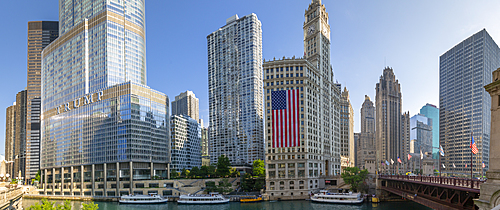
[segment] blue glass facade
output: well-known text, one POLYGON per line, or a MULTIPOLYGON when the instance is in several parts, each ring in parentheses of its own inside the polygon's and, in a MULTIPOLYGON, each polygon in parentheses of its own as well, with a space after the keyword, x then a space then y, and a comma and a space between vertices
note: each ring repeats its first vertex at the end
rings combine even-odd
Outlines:
POLYGON ((171 168, 176 171, 180 173, 184 169, 190 170, 194 167, 200 168, 202 164, 202 153, 201 149, 202 145, 201 141, 202 133, 202 129, 200 124, 195 120, 186 115, 172 115, 170 123, 171 129, 171 148, 172 158, 171 168))
MULTIPOLYGON (((441 162, 448 166, 455 164, 457 168, 454 170, 468 173, 470 168, 465 168, 465 163, 470 167, 471 163, 471 151, 470 149, 471 135, 473 135, 479 151, 479 153, 473 156, 473 162, 474 170, 478 175, 483 170, 488 170, 489 158, 490 125, 491 119, 490 111, 491 103, 491 96, 482 88, 491 82, 492 72, 500 66, 500 49, 485 29, 483 29, 460 43, 440 56, 440 102, 439 106, 440 144, 444 149, 446 156, 441 158, 441 162), (482 169, 481 164, 484 161, 486 168, 482 169)), ((450 166, 443 170, 449 170, 450 166)))
POLYGON ((410 118, 410 145, 414 145, 412 151, 412 146, 410 146, 410 153, 416 153, 420 154, 420 150, 424 154, 432 152, 432 133, 433 123, 432 119, 426 117, 422 115, 418 114, 410 118))
POLYGON ((438 159, 439 145, 439 110, 435 105, 429 104, 424 105, 420 110, 420 114, 432 120, 432 147, 433 147, 432 151, 432 155, 433 159, 438 159))

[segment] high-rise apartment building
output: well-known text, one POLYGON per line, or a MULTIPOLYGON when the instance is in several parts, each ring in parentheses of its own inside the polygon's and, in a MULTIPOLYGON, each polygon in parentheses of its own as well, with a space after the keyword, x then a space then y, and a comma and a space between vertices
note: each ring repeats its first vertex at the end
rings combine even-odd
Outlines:
POLYGON ((84 0, 59 0, 59 37, 42 50, 42 143, 41 166, 44 178, 43 194, 54 195, 117 196, 127 194, 146 194, 144 186, 163 186, 168 176, 168 165, 170 161, 169 100, 167 96, 146 86, 145 21, 145 2, 141 0, 100 0, 91 2, 84 0))
POLYGON ((410 118, 410 153, 418 153, 420 156, 420 151, 424 154, 432 155, 432 133, 433 123, 432 119, 426 117, 420 114, 417 114, 410 118))
POLYGON ((358 147, 357 152, 357 167, 361 169, 367 169, 367 161, 371 166, 375 161, 376 148, 375 139, 375 127, 376 123, 375 118, 375 107, 369 96, 365 95, 365 100, 362 105, 360 112, 361 119, 361 131, 359 135, 358 147))
POLYGON ((428 103, 420 109, 420 114, 432 120, 432 158, 434 159, 438 159, 439 157, 439 110, 435 105, 429 104, 428 103))
MULTIPOLYGON (((199 119, 199 101, 198 99, 192 91, 187 91, 182 93, 175 97, 175 100, 172 102, 171 107, 172 111, 172 115, 186 115, 198 121, 199 119)), ((201 122, 200 120, 200 124, 202 124, 201 122)))
POLYGON ((262 65, 262 39, 261 22, 254 13, 240 18, 236 15, 227 19, 225 25, 207 36, 208 56, 209 122, 210 128, 209 135, 211 159, 215 164, 221 154, 227 156, 232 166, 250 166, 256 159, 264 159, 263 118, 262 65))
POLYGON ((304 36, 304 50, 305 56, 301 58, 286 58, 264 62, 264 77, 266 160, 266 191, 272 200, 277 199, 295 199, 308 197, 308 193, 333 183, 329 178, 340 173, 341 166, 340 115, 342 102, 340 84, 334 83, 332 68, 330 62, 330 27, 328 23, 328 14, 324 5, 318 0, 313 0, 305 12, 305 21, 303 26, 304 36))
POLYGON ((355 156, 356 150, 355 152, 354 137, 354 113, 349 97, 349 92, 345 86, 341 95, 340 106, 340 139, 341 147, 340 149, 341 153, 341 157, 347 158, 347 164, 344 166, 341 165, 341 167, 354 167, 355 161, 355 156))
MULTIPOLYGON (((471 137, 473 136, 479 152, 473 156, 473 169, 476 175, 488 170, 491 114, 490 110, 491 106, 491 96, 485 91, 483 87, 492 82, 492 72, 500 66, 500 49, 485 29, 469 37, 452 48, 440 56, 440 71, 439 138, 440 144, 444 149, 446 155, 441 157, 441 161, 445 166, 456 165, 455 172, 466 173, 470 172, 471 158, 471 150, 469 146, 471 143, 471 137), (482 169, 482 161, 486 167, 482 169), (467 163, 468 168, 464 168, 467 163)), ((452 172, 448 167, 443 170, 452 172)))
POLYGON ((202 164, 202 149, 201 147, 202 129, 199 123, 194 119, 186 115, 172 115, 170 120, 171 136, 171 170, 174 170, 180 173, 184 169, 190 170, 194 167, 200 168, 202 164))
POLYGON ((28 49, 27 68, 27 107, 26 142, 26 179, 29 183, 34 178, 40 168, 40 125, 41 103, 41 68, 42 70, 41 58, 42 50, 49 44, 58 37, 58 21, 30 21, 28 24, 28 40, 27 45, 28 49))
MULTIPOLYGON (((407 146, 402 138, 403 123, 401 122, 403 117, 402 112, 402 97, 400 85, 394 73, 392 68, 386 67, 383 71, 383 73, 379 81, 376 85, 376 97, 375 101, 376 113, 376 152, 376 161, 378 170, 389 169, 386 167, 382 167, 382 162, 394 160, 396 161, 398 157, 406 157, 405 151, 407 146)), ((407 116, 408 123, 407 127, 409 128, 409 116, 407 116)), ((407 137, 409 141, 409 129, 407 137)))
POLYGON ((6 120, 5 141, 5 160, 8 162, 6 171, 9 175, 10 178, 14 173, 13 172, 13 162, 15 159, 14 151, 15 149, 15 133, 16 111, 16 102, 14 102, 12 106, 9 106, 6 110, 6 120))

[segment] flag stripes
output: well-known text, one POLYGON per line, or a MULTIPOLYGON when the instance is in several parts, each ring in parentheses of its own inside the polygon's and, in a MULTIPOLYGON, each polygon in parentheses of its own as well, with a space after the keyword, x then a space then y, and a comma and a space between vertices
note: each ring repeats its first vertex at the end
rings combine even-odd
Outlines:
POLYGON ((272 117, 273 121, 272 128, 273 133, 272 138, 272 148, 289 147, 294 147, 299 146, 300 135, 299 128, 299 116, 300 112, 299 101, 299 90, 282 90, 278 91, 273 91, 271 96, 272 104, 272 117))

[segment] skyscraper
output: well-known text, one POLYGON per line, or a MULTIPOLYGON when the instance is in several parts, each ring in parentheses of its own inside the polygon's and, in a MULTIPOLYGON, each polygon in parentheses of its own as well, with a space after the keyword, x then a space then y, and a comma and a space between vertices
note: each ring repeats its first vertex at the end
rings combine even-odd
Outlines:
MULTIPOLYGON (((265 116, 266 161, 266 191, 272 200, 279 199, 295 199, 308 197, 308 193, 333 183, 332 176, 340 174, 341 164, 341 119, 340 115, 342 104, 340 84, 334 82, 333 72, 330 63, 330 27, 328 23, 328 14, 324 5, 318 0, 313 0, 305 12, 305 21, 303 26, 304 58, 291 58, 275 59, 264 62, 265 116)), ((349 108, 347 104, 343 113, 349 115, 349 108)), ((349 117, 345 117, 344 123, 349 123, 349 117)), ((345 98, 347 102, 348 95, 346 91, 345 98)), ((347 157, 342 158, 347 164, 347 157)), ((350 129, 344 126, 346 132, 350 129)), ((345 138, 350 136, 346 133, 345 138)))
POLYGON ((404 153, 406 146, 401 138, 402 138, 402 132, 403 124, 401 123, 402 117, 402 97, 400 85, 396 78, 392 68, 386 67, 383 71, 383 73, 379 81, 376 85, 376 98, 375 102, 376 112, 376 148, 377 152, 376 157, 376 162, 379 170, 382 170, 381 163, 386 161, 395 160, 399 157, 406 157, 404 153))
POLYGON ((411 150, 410 148, 410 153, 416 153, 420 154, 420 150, 424 154, 432 154, 432 133, 433 123, 432 119, 426 117, 420 114, 417 114, 410 118, 410 140, 411 140, 410 144, 411 150))
POLYGON ((41 58, 42 50, 49 44, 58 37, 58 21, 30 21, 28 24, 28 40, 27 45, 28 49, 27 68, 27 103, 26 146, 26 180, 29 182, 36 174, 40 168, 40 124, 41 102, 41 58))
POLYGON ((15 112, 16 108, 16 104, 14 101, 14 104, 6 109, 6 120, 5 141, 5 160, 9 162, 7 165, 7 170, 6 170, 10 177, 12 177, 13 173, 13 162, 15 159, 14 151, 15 149, 15 126, 16 116, 15 112))
POLYGON ((13 173, 11 177, 21 179, 20 177, 25 177, 26 163, 26 133, 27 111, 27 90, 24 90, 17 93, 16 97, 15 116, 15 130, 14 137, 15 135, 14 148, 14 155, 13 153, 14 158, 13 173))
POLYGON ((171 132, 171 162, 171 169, 176 171, 180 173, 184 169, 190 170, 194 167, 200 168, 202 164, 202 146, 201 141, 202 133, 202 128, 198 122, 190 117, 186 115, 172 115, 170 120, 171 132))
POLYGON ((344 167, 354 167, 355 162, 355 158, 354 137, 354 113, 349 97, 349 92, 345 86, 344 90, 341 95, 340 106, 340 131, 341 153, 341 157, 346 157, 348 164, 344 167))
MULTIPOLYGON (((471 150, 469 146, 471 143, 471 136, 473 136, 479 152, 473 156, 473 168, 476 173, 480 173, 488 170, 491 114, 490 112, 491 104, 491 97, 482 87, 492 82, 492 72, 500 66, 500 49, 485 29, 483 29, 458 44, 440 56, 440 74, 439 135, 440 145, 444 148, 446 156, 441 157, 441 162, 447 166, 455 164, 456 166, 455 172, 469 172, 470 168, 465 168, 465 163, 470 167, 471 163, 471 150), (482 169, 482 162, 484 162, 486 167, 482 169)), ((449 166, 443 170, 449 172, 449 166)))
MULTIPOLYGON (((42 50, 42 143, 41 166, 44 178, 44 193, 51 195, 117 196, 125 194, 146 194, 143 187, 155 177, 162 179, 168 178, 168 165, 170 161, 169 100, 167 96, 146 86, 145 27, 145 2, 141 0, 129 0, 113 1, 59 0, 59 37, 42 50)), ((164 186, 162 181, 154 180, 154 186, 164 186)))
POLYGON ((262 38, 261 23, 254 13, 240 18, 236 15, 226 19, 226 25, 213 32, 207 36, 208 56, 209 111, 210 127, 209 135, 211 159, 216 163, 220 155, 228 156, 232 166, 250 166, 254 160, 264 159, 263 119, 262 61, 262 38))
POLYGON ((361 169, 366 169, 366 161, 369 161, 369 165, 375 162, 375 154, 376 150, 375 137, 375 127, 376 123, 375 118, 375 109, 374 105, 369 96, 365 95, 365 100, 362 105, 360 112, 361 127, 361 131, 359 135, 359 140, 357 152, 357 167, 361 169))
POLYGON ((438 159, 439 157, 439 110, 435 105, 429 104, 428 103, 420 109, 420 114, 432 120, 432 158, 434 159, 438 159))
POLYGON ((172 115, 186 115, 198 121, 199 119, 199 101, 198 99, 192 91, 187 91, 182 93, 175 97, 175 99, 172 103, 172 115))

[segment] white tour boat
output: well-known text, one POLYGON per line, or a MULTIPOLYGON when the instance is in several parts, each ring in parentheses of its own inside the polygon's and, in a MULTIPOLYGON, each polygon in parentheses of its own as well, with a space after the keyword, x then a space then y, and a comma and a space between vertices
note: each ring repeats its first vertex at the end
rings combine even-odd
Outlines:
POLYGON ((315 195, 311 196, 311 201, 325 203, 346 204, 358 204, 362 203, 364 199, 361 194, 362 193, 351 193, 353 192, 345 193, 330 193, 326 190, 322 190, 317 194, 313 194, 315 195))
POLYGON ((230 199, 228 199, 218 193, 211 192, 213 193, 208 194, 190 195, 192 194, 184 195, 180 195, 178 200, 178 204, 221 204, 228 203, 230 199))
POLYGON ((126 204, 155 204, 164 203, 168 201, 168 200, 160 196, 155 193, 152 193, 148 195, 127 195, 121 196, 121 198, 119 201, 119 203, 126 204))

